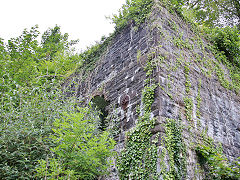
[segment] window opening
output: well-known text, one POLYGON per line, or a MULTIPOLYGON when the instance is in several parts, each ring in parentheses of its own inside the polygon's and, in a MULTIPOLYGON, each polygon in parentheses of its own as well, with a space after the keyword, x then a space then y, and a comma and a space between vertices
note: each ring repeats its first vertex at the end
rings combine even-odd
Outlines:
POLYGON ((94 108, 100 112, 99 119, 100 117, 100 121, 99 128, 101 130, 105 130, 107 125, 106 120, 107 115, 108 117, 108 110, 107 112, 106 108, 110 103, 110 102, 105 100, 103 95, 101 96, 94 96, 96 97, 92 98, 91 102, 92 102, 94 108))

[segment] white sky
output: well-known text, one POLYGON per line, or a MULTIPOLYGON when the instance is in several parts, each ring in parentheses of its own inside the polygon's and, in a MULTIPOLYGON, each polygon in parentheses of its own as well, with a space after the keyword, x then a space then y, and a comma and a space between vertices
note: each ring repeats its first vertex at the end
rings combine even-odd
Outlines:
POLYGON ((108 20, 104 17, 117 13, 118 9, 120 9, 122 4, 125 3, 125 0, 0 0, 0 37, 6 40, 10 39, 12 37, 16 37, 20 35, 25 28, 29 29, 33 26, 37 24, 39 25, 39 31, 42 33, 50 27, 54 27, 57 23, 61 28, 61 33, 69 33, 69 39, 79 39, 79 43, 76 49, 84 49, 100 39, 102 35, 106 35, 106 36, 114 30, 114 25, 110 24, 110 20, 108 20))

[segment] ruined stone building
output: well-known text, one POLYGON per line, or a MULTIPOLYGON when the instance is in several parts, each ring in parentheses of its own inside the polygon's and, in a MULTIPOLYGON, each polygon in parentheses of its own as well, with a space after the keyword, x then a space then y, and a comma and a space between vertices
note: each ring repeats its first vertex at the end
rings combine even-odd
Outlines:
MULTIPOLYGON (((74 83, 66 83, 65 86, 72 89, 73 95, 94 101, 103 113, 101 122, 103 127, 111 130, 117 143, 115 149, 119 158, 121 155, 121 151, 126 148, 126 143, 137 125, 142 119, 138 117, 144 116, 144 93, 146 85, 153 90, 154 100, 151 106, 149 121, 155 118, 154 125, 150 130, 151 134, 150 142, 155 144, 157 151, 157 160, 149 163, 156 163, 156 172, 162 174, 171 171, 171 154, 168 150, 167 136, 169 132, 166 125, 171 120, 175 120, 180 127, 182 147, 187 151, 180 150, 178 154, 185 163, 186 171, 182 179, 204 179, 204 168, 200 165, 196 149, 197 144, 204 141, 204 137, 211 137, 217 145, 219 142, 222 146, 223 152, 230 161, 235 160, 240 154, 240 98, 238 93, 233 89, 229 88, 231 84, 231 79, 227 68, 217 60, 211 50, 210 42, 198 34, 197 28, 195 28, 174 13, 169 13, 167 9, 159 5, 155 5, 151 14, 147 21, 139 27, 135 27, 133 22, 116 34, 109 45, 90 71, 81 71, 73 75, 74 83), (165 148, 165 157, 160 158, 165 148)), ((117 165, 117 160, 115 159, 111 168, 111 174, 104 179, 119 179, 119 169, 117 165)), ((147 168, 147 160, 139 162, 139 169, 143 168, 147 168)), ((175 173, 181 170, 182 165, 173 160, 175 164, 175 173)), ((128 169, 128 178, 134 177, 134 172, 128 169)), ((145 152, 147 149, 139 148, 145 152)), ((160 179, 164 177, 161 174, 160 179)))

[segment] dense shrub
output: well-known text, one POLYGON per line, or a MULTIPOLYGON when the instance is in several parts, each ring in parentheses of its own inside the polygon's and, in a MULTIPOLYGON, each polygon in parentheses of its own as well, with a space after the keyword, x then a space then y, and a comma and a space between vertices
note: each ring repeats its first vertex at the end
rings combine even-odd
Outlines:
POLYGON ((10 80, 4 83, 5 92, 1 95, 0 118, 0 179, 33 179, 36 165, 39 159, 43 159, 50 153, 49 148, 54 146, 54 142, 43 140, 52 134, 51 126, 54 119, 59 118, 61 113, 66 111, 66 112, 74 110, 74 103, 69 100, 64 100, 60 91, 48 90, 48 86, 53 86, 53 84, 49 83, 39 87, 23 88, 22 87, 10 80))
POLYGON ((98 128, 98 122, 100 122, 98 115, 89 107, 83 108, 78 108, 78 112, 69 114, 67 113, 64 114, 61 119, 56 119, 54 123, 53 133, 51 139, 56 143, 56 147, 51 149, 54 154, 52 159, 43 159, 40 161, 40 165, 38 169, 37 169, 39 177, 44 178, 58 179, 59 177, 64 178, 64 177, 74 179, 93 179, 101 175, 106 174, 108 166, 108 160, 113 154, 112 150, 114 146, 114 142, 107 131, 101 132, 98 128), (55 166, 50 165, 54 164, 55 166))
POLYGON ((208 31, 215 46, 218 50, 224 52, 224 53, 228 59, 232 64, 237 66, 240 67, 240 34, 238 29, 236 28, 238 27, 230 28, 232 27, 218 28, 217 27, 213 29, 209 31, 208 31))
MULTIPOLYGON (((76 109, 78 98, 66 98, 61 89, 61 84, 63 80, 76 70, 82 63, 83 54, 79 55, 74 53, 70 47, 77 41, 68 41, 68 34, 62 35, 58 26, 48 30, 44 33, 41 44, 35 39, 40 35, 36 26, 29 30, 25 30, 21 36, 9 40, 7 46, 0 38, 0 143, 0 179, 37 179, 36 174, 40 163, 41 167, 46 160, 46 165, 44 169, 51 173, 56 166, 60 162, 59 166, 63 169, 65 174, 80 178, 86 177, 92 179, 99 175, 107 173, 107 158, 113 154, 110 151, 114 144, 108 133, 97 131, 98 114, 90 115, 90 108, 86 108, 76 109), (86 132, 80 132, 80 127, 75 135, 79 135, 79 140, 84 136, 84 143, 88 146, 81 146, 89 151, 76 149, 70 152, 70 150, 74 144, 61 140, 55 141, 60 132, 64 135, 72 135, 70 129, 65 129, 62 131, 58 128, 63 125, 59 120, 58 126, 56 123, 57 119, 61 119, 68 116, 65 114, 69 114, 69 120, 75 120, 75 126, 78 121, 82 122, 81 126, 86 132), (84 114, 84 117, 89 117, 88 123, 83 123, 81 118, 80 113, 84 114), (59 149, 65 151, 62 155, 59 149)), ((48 174, 43 177, 55 177, 57 176, 48 174)), ((38 179, 44 176, 38 173, 38 179)))

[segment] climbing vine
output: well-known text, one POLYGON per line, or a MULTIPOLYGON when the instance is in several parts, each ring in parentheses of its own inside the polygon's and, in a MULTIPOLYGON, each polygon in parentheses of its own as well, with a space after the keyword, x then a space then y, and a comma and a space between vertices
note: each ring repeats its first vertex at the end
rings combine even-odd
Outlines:
POLYGON ((238 180, 240 177, 240 158, 236 161, 231 162, 224 156, 221 145, 216 145, 218 144, 214 143, 213 139, 205 136, 207 135, 203 133, 202 136, 203 136, 203 140, 198 143, 195 148, 200 164, 205 171, 206 175, 206 179, 221 179, 238 180))
POLYGON ((158 85, 152 84, 154 85, 146 85, 142 93, 143 95, 142 101, 143 101, 145 111, 149 111, 151 110, 151 106, 154 101, 154 92, 157 86, 158 85))
POLYGON ((166 146, 167 152, 169 159, 169 167, 170 167, 168 172, 165 171, 165 173, 164 177, 168 177, 171 179, 175 179, 177 180, 184 179, 186 175, 186 147, 182 138, 182 129, 178 120, 170 119, 168 118, 166 123, 165 126, 166 135, 164 141, 166 146))
POLYGON ((143 179, 156 178, 157 152, 157 147, 155 143, 151 143, 150 139, 152 135, 150 129, 154 127, 155 119, 150 119, 150 113, 148 112, 138 118, 138 122, 135 128, 126 135, 126 144, 125 149, 121 152, 121 156, 118 160, 119 167, 118 168, 120 175, 120 179, 143 179))
MULTIPOLYGON (((144 68, 147 77, 144 89, 142 93, 143 112, 138 120, 137 126, 133 129, 127 135, 126 147, 122 152, 119 160, 120 174, 121 179, 153 179, 158 177, 161 175, 156 174, 157 152, 157 147, 151 140, 152 135, 149 127, 154 127, 154 118, 150 118, 151 107, 154 100, 154 91, 156 88, 155 80, 150 78, 158 64, 155 63, 156 52, 149 53, 148 59, 144 68), (148 169, 150 163, 152 170, 148 169), (153 158, 149 158, 149 154, 151 154, 153 158)), ((211 78, 213 72, 216 74, 222 86, 229 89, 236 89, 239 85, 239 72, 236 72, 236 68, 231 68, 231 65, 227 66, 232 80, 231 82, 226 78, 225 71, 222 67, 222 63, 228 64, 226 61, 226 54, 216 51, 215 56, 218 61, 216 62, 206 56, 210 56, 209 50, 211 50, 202 39, 200 36, 191 37, 192 42, 187 38, 183 38, 183 33, 178 37, 174 37, 171 39, 173 44, 178 47, 180 51, 183 50, 193 53, 196 58, 194 62, 200 66, 200 71, 206 77, 211 78), (195 51, 195 47, 202 50, 204 54, 199 54, 195 51)), ((181 136, 182 132, 180 122, 173 119, 167 119, 165 126, 166 134, 163 143, 164 148, 162 148, 159 158, 160 158, 161 174, 163 179, 184 179, 186 176, 186 148, 181 136), (165 164, 166 160, 169 166, 169 170, 165 164)), ((178 54, 176 67, 172 67, 169 62, 163 65, 164 68, 166 66, 168 71, 172 70, 176 71, 177 68, 182 65, 184 67, 185 85, 185 97, 183 98, 185 107, 185 115, 188 122, 193 122, 193 100, 191 97, 191 83, 189 75, 190 73, 190 62, 187 62, 178 54)), ((210 156, 210 160, 212 157, 221 161, 209 161, 207 166, 211 166, 214 163, 216 169, 209 171, 214 171, 212 177, 231 177, 226 175, 222 176, 216 175, 216 171, 223 166, 220 162, 225 162, 226 158, 220 157, 215 153, 216 156, 210 156)), ((199 80, 196 101, 197 101, 196 112, 197 118, 200 119, 201 115, 200 111, 201 101, 200 88, 201 90, 201 80, 199 80)), ((210 149, 206 146, 201 144, 196 147, 197 152, 203 156, 210 149)), ((169 3, 165 3, 166 6, 174 12, 181 13, 181 8, 177 8, 173 6, 168 7, 169 3)), ((177 31, 180 29, 176 24, 169 21, 168 23, 172 30, 177 31)), ((195 32, 201 30, 193 23, 191 23, 195 32)), ((137 56, 138 61, 140 61, 141 51, 138 51, 137 56)), ((221 171, 222 173, 225 171, 229 173, 229 166, 225 166, 225 170, 221 171)), ((165 92, 166 92, 163 86, 158 83, 159 87, 165 92)), ((171 85, 167 84, 168 89, 171 89, 171 85)), ((232 179, 239 176, 235 174, 232 179)), ((190 130, 189 134, 193 137, 192 133, 190 130)), ((173 100, 171 93, 169 96, 173 100)), ((236 65, 237 61, 234 58, 236 65)))
POLYGON ((197 101, 197 106, 196 115, 198 119, 197 121, 197 125, 200 126, 200 122, 199 119, 201 118, 201 114, 200 110, 201 104, 202 101, 200 92, 201 88, 201 79, 200 79, 198 84, 198 88, 197 101))
POLYGON ((185 49, 184 48, 191 50, 193 49, 193 47, 190 43, 188 39, 184 40, 183 39, 183 32, 182 34, 181 32, 180 37, 174 37, 173 42, 175 45, 181 49, 185 49))
POLYGON ((184 98, 185 109, 185 113, 186 119, 189 121, 187 122, 192 122, 192 118, 193 104, 191 97, 189 97, 190 93, 191 84, 189 75, 190 71, 190 63, 185 62, 184 70, 185 80, 185 90, 186 96, 184 98))
POLYGON ((151 107, 154 101, 155 96, 155 90, 157 86, 154 82, 154 79, 151 79, 152 73, 156 66, 152 61, 152 58, 148 58, 148 60, 144 69, 146 73, 147 77, 144 88, 142 92, 142 105, 143 103, 142 113, 139 117, 136 126, 126 134, 126 142, 125 149, 121 151, 121 154, 118 160, 118 168, 120 176, 120 179, 157 179, 157 163, 158 153, 157 155, 158 150, 157 146, 158 138, 151 140, 152 135, 151 130, 154 127, 156 119, 151 117, 151 107))
POLYGON ((185 62, 184 70, 185 80, 185 89, 186 95, 189 95, 191 86, 190 77, 189 79, 190 67, 190 63, 185 62))

